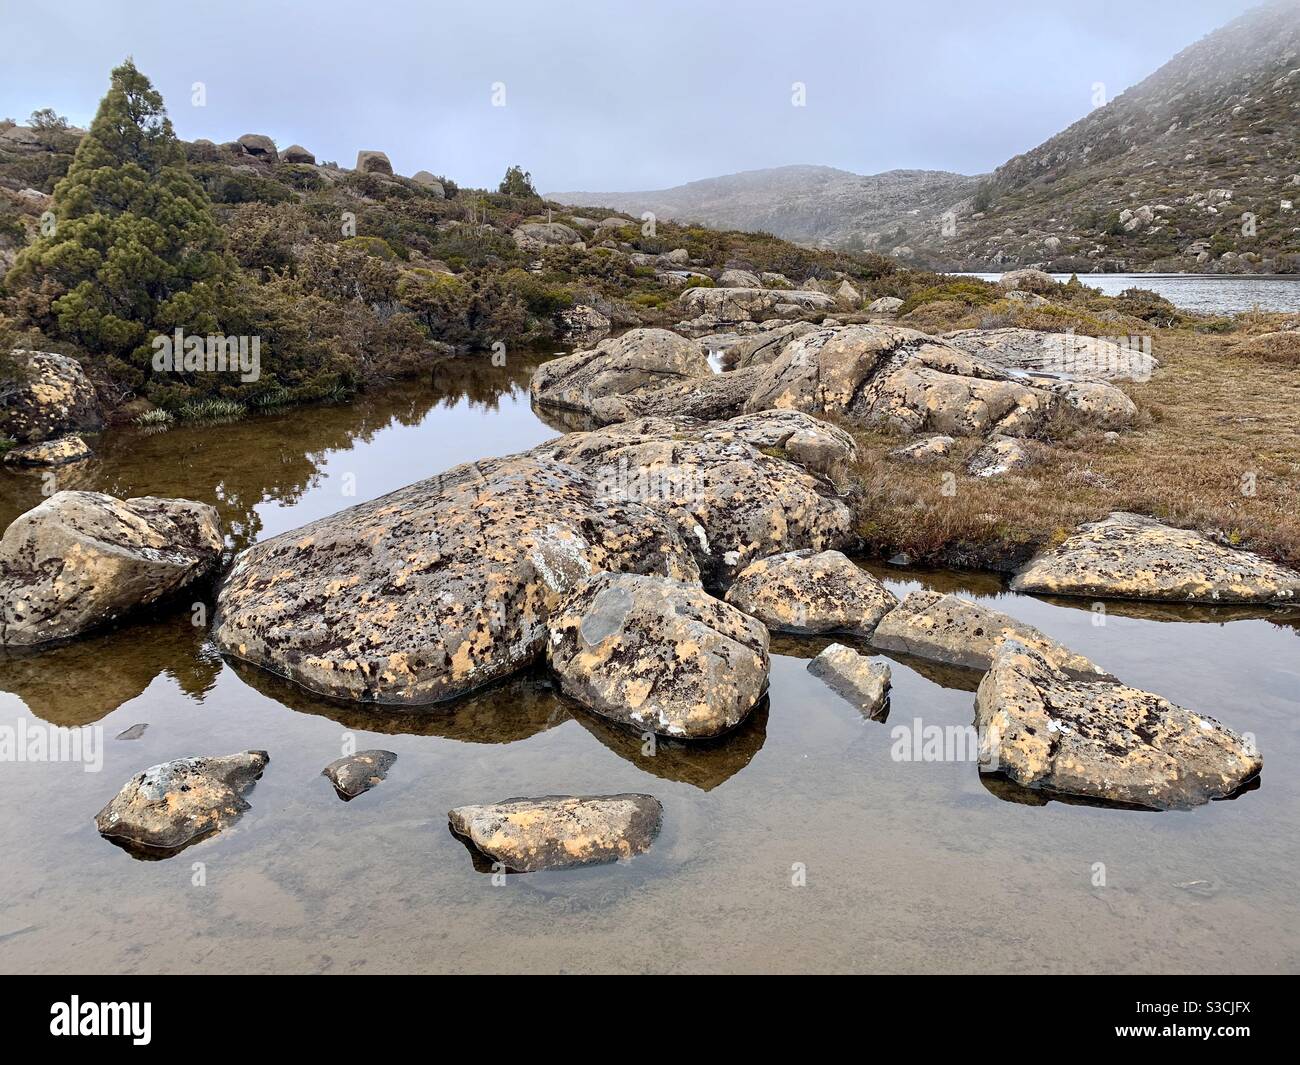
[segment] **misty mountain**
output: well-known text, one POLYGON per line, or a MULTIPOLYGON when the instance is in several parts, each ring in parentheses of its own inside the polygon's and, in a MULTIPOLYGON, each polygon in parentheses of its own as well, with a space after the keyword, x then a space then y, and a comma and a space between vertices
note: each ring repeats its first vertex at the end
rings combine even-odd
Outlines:
POLYGON ((897 170, 870 176, 824 166, 795 165, 745 172, 696 181, 669 189, 627 193, 575 192, 547 193, 548 198, 562 203, 587 206, 601 206, 638 215, 646 211, 680 222, 696 222, 716 228, 767 231, 788 240, 808 244, 861 248, 886 242, 891 235, 935 221, 952 203, 970 197, 981 179, 943 171, 897 170))

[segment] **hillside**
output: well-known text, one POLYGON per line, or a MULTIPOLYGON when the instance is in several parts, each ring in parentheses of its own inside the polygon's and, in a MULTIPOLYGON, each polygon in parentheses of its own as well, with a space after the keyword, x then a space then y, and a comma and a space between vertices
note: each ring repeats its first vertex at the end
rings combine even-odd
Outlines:
POLYGON ((745 172, 701 180, 663 190, 624 193, 568 192, 547 193, 550 198, 560 203, 595 204, 638 215, 648 210, 663 218, 700 223, 717 228, 770 232, 784 239, 805 244, 856 249, 892 247, 932 224, 937 226, 941 215, 952 203, 972 195, 980 179, 942 171, 898 170, 867 176, 825 166, 796 165, 745 172))
POLYGON ((962 205, 956 237, 945 240, 936 228, 925 245, 953 265, 1043 264, 1059 270, 1300 270, 1300 4, 1287 0, 1257 8, 1188 47, 1143 81, 1036 148, 1001 165, 971 204, 962 205), (1242 217, 1248 212, 1256 217, 1253 233, 1242 217))

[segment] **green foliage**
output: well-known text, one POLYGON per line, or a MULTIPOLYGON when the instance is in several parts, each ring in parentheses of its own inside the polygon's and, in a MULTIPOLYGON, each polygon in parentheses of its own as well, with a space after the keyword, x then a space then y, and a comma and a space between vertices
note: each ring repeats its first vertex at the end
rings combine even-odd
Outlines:
POLYGON ((498 192, 503 195, 522 198, 540 198, 532 182, 530 173, 525 171, 518 165, 509 167, 498 188, 498 192))
POLYGON ((29 121, 29 125, 32 129, 40 132, 53 131, 64 131, 68 129, 70 124, 67 118, 59 115, 51 108, 42 108, 32 112, 29 121))
POLYGON ((900 317, 925 304, 943 301, 960 303, 970 306, 983 306, 997 301, 1000 297, 998 290, 988 283, 973 279, 954 281, 928 286, 911 293, 906 297, 902 306, 898 308, 897 313, 900 317))

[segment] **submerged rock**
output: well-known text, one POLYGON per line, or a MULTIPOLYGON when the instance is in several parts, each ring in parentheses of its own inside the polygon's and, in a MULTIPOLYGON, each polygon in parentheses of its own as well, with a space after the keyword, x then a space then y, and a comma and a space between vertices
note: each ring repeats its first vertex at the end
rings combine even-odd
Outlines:
POLYGON ((44 442, 75 431, 100 429, 103 423, 94 388, 76 359, 48 352, 17 350, 10 356, 16 365, 16 378, 5 382, 4 395, 0 397, 0 436, 7 436, 21 444, 44 442))
POLYGON ((662 805, 649 794, 625 793, 605 796, 550 796, 508 799, 494 804, 462 807, 451 810, 448 816, 452 830, 470 841, 477 850, 510 871, 523 873, 624 860, 646 852, 657 838, 662 822, 662 805))
POLYGON ((823 681, 845 699, 853 703, 869 718, 879 719, 885 710, 891 685, 891 670, 888 664, 873 661, 841 644, 831 644, 808 663, 807 670, 823 681))
POLYGON ((224 829, 250 807, 242 796, 259 777, 270 759, 265 751, 247 751, 227 756, 178 759, 150 767, 127 782, 119 792, 94 818, 100 834, 151 851, 176 851, 199 838, 224 829))
POLYGON ((215 508, 189 500, 146 497, 124 500, 97 493, 64 490, 14 520, 0 541, 0 646, 33 646, 78 635, 172 594, 209 572, 217 562, 223 546, 215 508))
POLYGON ((738 725, 765 694, 769 668, 767 631, 759 622, 707 594, 701 587, 663 578, 609 573, 595 576, 578 587, 550 621, 549 659, 564 692, 591 710, 632 727, 681 738, 704 738, 718 735, 738 725))
POLYGON ((602 492, 591 477, 553 458, 534 453, 467 464, 253 546, 238 557, 219 592, 213 638, 223 652, 268 669, 322 695, 384 704, 411 705, 446 700, 505 676, 537 659, 545 647, 547 617, 575 584, 594 572, 627 570, 695 581, 699 571, 691 551, 657 511, 612 492, 602 492))
POLYGON ((976 695, 976 723, 979 731, 981 770, 999 771, 1021 786, 1048 792, 1160 809, 1188 807, 1229 796, 1260 772, 1263 763, 1252 744, 1215 721, 1152 694, 1108 680, 1075 681, 1052 667, 1040 653, 1010 639, 1000 645, 976 695))
POLYGON ((983 671, 990 667, 997 647, 1005 639, 1013 639, 1037 652, 1054 668, 1076 677, 1097 679, 1110 676, 1100 667, 1034 628, 1007 615, 954 595, 930 591, 914 591, 881 620, 871 638, 872 645, 878 648, 983 671))
POLYGON ((93 452, 81 437, 76 435, 70 435, 53 440, 16 447, 5 453, 3 459, 5 465, 13 466, 40 467, 60 466, 83 461, 93 457, 93 452))
POLYGON ((361 751, 330 763, 321 772, 329 779, 342 799, 349 800, 369 790, 384 780, 388 770, 395 762, 397 755, 390 751, 375 749, 361 751))
POLYGON ((840 552, 804 550, 762 558, 740 573, 726 594, 726 601, 759 620, 771 631, 805 634, 836 632, 870 635, 882 617, 898 604, 886 587, 840 552))
POLYGON ((577 352, 545 362, 534 373, 530 383, 531 397, 536 404, 591 413, 594 401, 606 397, 626 398, 692 379, 708 379, 712 373, 706 356, 693 341, 665 329, 634 329, 617 337, 604 340, 591 350, 577 352))
POLYGON ((130 741, 140 739, 144 734, 148 727, 148 723, 136 723, 120 733, 115 737, 117 740, 130 741))
POLYGON ((1060 545, 1039 555, 1013 579, 1011 586, 1016 591, 1074 596, 1105 597, 1209 603, 1288 603, 1300 596, 1300 574, 1252 553, 1223 546, 1197 532, 1171 527, 1143 515, 1117 512, 1101 521, 1084 525, 1060 545))

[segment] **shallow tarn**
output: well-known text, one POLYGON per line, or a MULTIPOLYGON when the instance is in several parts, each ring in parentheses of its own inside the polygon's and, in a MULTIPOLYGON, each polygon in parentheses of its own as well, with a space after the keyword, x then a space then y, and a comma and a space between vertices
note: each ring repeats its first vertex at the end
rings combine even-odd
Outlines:
MULTIPOLYGON (((102 725, 103 771, 89 774, 77 763, 0 763, 0 967, 9 972, 368 971, 1292 971, 1300 964, 1300 847, 1294 827, 1300 814, 1300 619, 1291 614, 1110 603, 1102 625, 1090 604, 1007 594, 998 578, 871 567, 898 596, 921 586, 968 596, 1038 627, 1122 678, 1255 735, 1266 765, 1257 786, 1231 801, 1165 814, 1046 802, 979 776, 973 743, 955 760, 906 762, 915 720, 959 733, 972 722, 977 673, 894 657, 890 717, 873 723, 806 671, 806 660, 834 639, 872 653, 847 637, 774 637, 770 698, 730 737, 696 747, 664 741, 648 756, 639 738, 573 708, 536 672, 447 706, 405 715, 319 700, 269 675, 221 661, 187 608, 39 655, 0 660, 0 725, 102 725), (623 865, 494 877, 447 827, 447 810, 515 795, 651 793, 664 804, 663 830, 650 852, 623 865), (132 774, 168 758, 265 748, 272 759, 236 825, 163 861, 140 861, 98 836, 92 817, 132 774), (320 768, 342 755, 349 736, 357 750, 382 747, 399 755, 386 780, 348 804, 340 803, 320 768), (140 722, 149 727, 133 741, 113 738, 140 722)), ((151 436, 129 429, 91 440, 100 457, 66 487, 185 496, 218 505, 231 547, 261 539, 471 459, 519 450, 554 435, 527 407, 528 365, 504 369, 446 366, 435 378, 343 407, 327 407, 151 436)), ((39 476, 0 473, 0 521, 40 501, 39 476)))

